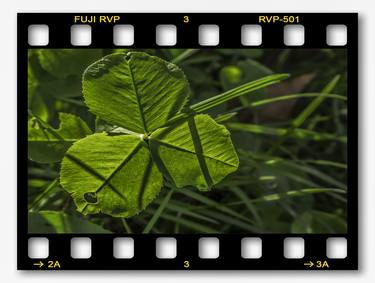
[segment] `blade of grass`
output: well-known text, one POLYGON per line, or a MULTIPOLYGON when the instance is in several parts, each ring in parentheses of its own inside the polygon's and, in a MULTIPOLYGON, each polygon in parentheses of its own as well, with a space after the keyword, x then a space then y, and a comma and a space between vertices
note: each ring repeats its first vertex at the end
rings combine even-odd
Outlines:
POLYGON ((294 181, 303 185, 315 187, 315 186, 319 186, 318 184, 312 181, 308 178, 303 177, 299 175, 293 173, 285 172, 285 170, 276 169, 276 171, 281 172, 279 173, 284 173, 284 177, 285 176, 294 181))
POLYGON ((341 189, 346 189, 346 185, 342 182, 336 180, 330 176, 312 167, 298 163, 300 164, 296 164, 293 162, 284 162, 286 165, 294 169, 302 171, 307 173, 321 180, 326 182, 328 184, 336 186, 341 189))
MULTIPOLYGON (((291 160, 285 159, 278 157, 256 153, 255 152, 239 150, 239 152, 243 158, 250 158, 250 160, 254 160, 262 162, 271 168, 279 163, 281 163, 288 167, 293 168, 291 169, 301 171, 307 173, 315 177, 328 183, 328 184, 336 186, 341 189, 346 189, 345 183, 336 180, 331 176, 317 169, 305 164, 308 163, 326 166, 331 166, 339 168, 346 169, 346 164, 331 161, 327 160, 291 160)), ((277 167, 272 168, 277 171, 277 167)), ((285 174, 290 174, 289 172, 285 174)))
POLYGON ((190 107, 189 112, 180 113, 167 122, 163 127, 168 126, 196 114, 202 113, 211 109, 227 101, 248 93, 268 86, 279 82, 289 77, 289 74, 276 74, 274 75, 267 76, 257 80, 246 83, 240 86, 205 100, 199 102, 191 106, 190 107))
POLYGON ((38 123, 39 126, 50 133, 59 140, 65 141, 64 140, 64 138, 58 134, 54 128, 50 126, 47 122, 44 121, 36 115, 29 109, 28 108, 28 113, 31 117, 35 118, 38 123))
MULTIPOLYGON (((338 194, 346 194, 346 191, 341 189, 333 188, 305 188, 305 189, 289 191, 290 192, 272 194, 266 195, 259 198, 253 199, 250 201, 253 203, 267 202, 280 200, 281 198, 286 197, 297 197, 304 196, 307 194, 314 194, 325 193, 329 194, 333 193, 338 194)), ((235 201, 237 202, 232 202, 226 204, 229 206, 243 205, 245 201, 235 201)))
POLYGON ((346 194, 346 191, 341 189, 333 188, 306 188, 304 189, 291 191, 284 193, 272 194, 264 196, 263 197, 252 200, 253 203, 268 201, 274 201, 278 200, 283 197, 288 196, 296 197, 303 196, 307 194, 328 193, 333 193, 331 192, 342 194, 346 194))
MULTIPOLYGON (((239 123, 235 123, 230 123, 224 124, 229 128, 233 130, 242 131, 257 134, 272 135, 281 137, 286 135, 290 128, 275 128, 264 126, 252 124, 239 123)), ((300 139, 305 139, 317 141, 329 140, 333 140, 338 141, 345 143, 347 142, 347 137, 343 136, 338 136, 328 133, 322 133, 304 129, 296 128, 290 133, 289 137, 300 139)))
MULTIPOLYGON (((188 208, 184 207, 186 206, 183 202, 173 201, 169 201, 166 207, 166 209, 183 214, 191 217, 200 220, 206 221, 214 224, 218 224, 219 223, 215 220, 207 217, 198 213, 192 211, 190 211, 194 209, 191 209, 193 207, 188 208)), ((160 204, 160 201, 156 201, 156 203, 160 204)))
POLYGON ((38 178, 45 179, 49 180, 54 179, 58 177, 58 173, 49 168, 42 168, 44 169, 33 167, 29 167, 28 170, 29 179, 38 178))
POLYGON ((219 210, 235 217, 243 220, 252 224, 249 219, 240 214, 233 210, 228 208, 222 204, 212 200, 210 198, 206 197, 203 195, 190 190, 184 189, 180 190, 178 190, 178 192, 196 200, 209 206, 212 206, 219 210))
MULTIPOLYGON (((247 156, 253 160, 257 160, 269 162, 270 164, 276 161, 281 161, 285 160, 286 161, 290 161, 288 160, 283 158, 257 153, 256 152, 241 150, 240 148, 239 152, 240 152, 242 156, 247 156)), ((324 166, 331 166, 339 168, 347 169, 347 165, 343 163, 335 162, 337 161, 325 160, 320 160, 300 159, 298 160, 292 160, 295 162, 309 163, 316 164, 324 166)))
POLYGON ((144 234, 148 234, 155 224, 159 218, 162 214, 165 208, 173 193, 174 189, 172 187, 168 192, 160 205, 148 223, 144 229, 142 233, 144 234))
POLYGON ((289 77, 289 74, 277 74, 273 75, 270 75, 257 80, 246 83, 240 86, 200 102, 193 105, 191 107, 192 110, 197 113, 201 113, 221 104, 227 101, 248 93, 268 86, 279 82, 289 77))
MULTIPOLYGON (((231 109, 230 112, 231 113, 234 111, 240 111, 245 109, 258 107, 277 102, 288 100, 303 98, 318 97, 322 95, 322 93, 298 93, 296 94, 292 94, 281 96, 270 98, 260 100, 253 102, 248 105, 235 108, 231 109)), ((326 98, 336 99, 339 100, 346 101, 347 99, 346 97, 341 95, 335 94, 326 94, 326 98)))
MULTIPOLYGON (((133 217, 132 221, 141 227, 143 227, 147 225, 148 223, 149 222, 142 217, 143 216, 146 216, 147 212, 146 210, 145 212, 142 216, 138 215, 135 217, 133 217)), ((159 234, 162 232, 154 226, 151 230, 150 232, 157 234, 159 234)), ((153 215, 152 213, 151 215, 153 215)))
POLYGON ((194 58, 190 58, 184 61, 184 65, 191 65, 204 63, 208 62, 211 63, 220 60, 220 56, 214 55, 204 54, 204 56, 195 56, 194 58))
POLYGON ((87 107, 86 104, 79 100, 65 97, 58 97, 58 99, 65 102, 70 103, 77 106, 84 107, 86 108, 87 107))
POLYGON ((340 75, 336 75, 323 89, 322 91, 322 95, 318 96, 293 120, 292 124, 294 128, 297 128, 301 126, 305 121, 321 104, 326 98, 327 94, 328 94, 333 91, 333 90, 336 86, 340 78, 340 75))
POLYGON ((322 103, 326 98, 329 93, 333 91, 333 90, 337 84, 340 78, 340 75, 336 75, 322 90, 322 94, 314 99, 306 108, 292 121, 291 126, 281 139, 271 147, 268 151, 268 153, 271 153, 275 151, 286 139, 297 127, 298 129, 322 103))
POLYGON ((133 233, 132 230, 125 219, 123 218, 121 218, 121 221, 123 225, 125 230, 128 234, 132 234, 133 233))
MULTIPOLYGON (((180 225, 179 223, 175 223, 174 232, 174 234, 178 234, 180 231, 180 225)), ((177 212, 176 217, 176 218, 181 219, 183 214, 179 212, 177 212)))
POLYGON ((209 210, 202 210, 201 213, 203 213, 207 215, 215 218, 221 221, 225 224, 229 224, 250 232, 256 233, 260 233, 261 229, 249 224, 220 212, 209 210))
POLYGON ((277 58, 277 62, 275 67, 277 70, 281 70, 283 67, 285 63, 289 57, 290 53, 291 53, 291 49, 286 49, 281 51, 277 58))
POLYGON ((296 94, 291 94, 272 98, 264 99, 251 103, 250 106, 255 107, 263 106, 269 104, 273 103, 292 99, 305 98, 309 98, 314 97, 318 98, 322 96, 323 95, 325 95, 325 98, 330 98, 345 101, 348 99, 346 97, 338 94, 324 93, 298 93, 296 94))
POLYGON ((341 163, 335 161, 325 160, 301 160, 302 162, 314 164, 324 166, 329 166, 338 168, 347 169, 347 164, 341 163))
MULTIPOLYGON (((179 218, 173 215, 167 214, 168 213, 164 213, 159 217, 165 219, 174 223, 178 223, 182 226, 184 226, 194 230, 198 232, 207 233, 218 233, 220 232, 216 230, 212 228, 211 228, 206 225, 199 224, 197 223, 184 218, 179 218)), ((157 212, 152 209, 148 209, 147 212, 154 213, 154 212, 156 213, 157 212)))
POLYGON ((218 123, 222 123, 229 120, 238 114, 237 112, 230 112, 225 114, 219 115, 215 118, 215 121, 218 123))
POLYGON ((59 183, 59 179, 57 178, 53 181, 52 181, 42 193, 34 199, 34 201, 30 204, 29 209, 29 211, 33 211, 40 203, 40 202, 51 194, 53 190, 59 183))
POLYGON ((198 49, 188 49, 186 50, 180 54, 171 61, 172 63, 177 64, 189 57, 198 52, 200 50, 198 49))
POLYGON ((263 223, 256 209, 245 192, 239 188, 237 187, 231 187, 232 192, 243 201, 244 201, 245 205, 249 211, 254 217, 258 226, 263 227, 263 223))

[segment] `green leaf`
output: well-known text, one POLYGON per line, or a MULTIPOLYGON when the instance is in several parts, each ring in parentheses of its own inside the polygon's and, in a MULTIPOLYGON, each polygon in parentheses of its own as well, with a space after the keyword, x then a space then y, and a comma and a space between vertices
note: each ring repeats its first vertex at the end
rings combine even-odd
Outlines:
POLYGON ((111 233, 111 231, 105 229, 100 226, 89 221, 81 218, 56 211, 42 211, 38 212, 28 212, 28 232, 31 233, 111 233))
POLYGON ((196 115, 183 122, 171 127, 158 129, 150 137, 149 144, 154 158, 160 169, 166 176, 170 180, 179 188, 187 186, 194 186, 201 190, 208 190, 214 185, 221 181, 227 175, 237 170, 239 161, 231 140, 229 131, 223 126, 218 124, 208 115, 196 115))
POLYGON ((85 72, 83 78, 83 92, 86 104, 92 112, 108 122, 137 133, 149 133, 164 125, 169 120, 181 111, 186 103, 190 92, 188 83, 183 72, 175 65, 156 57, 140 52, 130 52, 127 54, 113 54, 105 57, 90 66, 85 72))
POLYGON ((92 133, 86 123, 80 118, 72 114, 64 113, 59 113, 60 125, 58 129, 54 129, 38 117, 34 117, 28 121, 28 155, 31 160, 42 163, 51 163, 60 161, 69 147, 77 140, 86 136, 92 133))
POLYGON ((41 67, 55 77, 60 79, 64 79, 71 75, 76 75, 80 77, 88 65, 99 59, 102 55, 102 51, 99 49, 83 49, 79 50, 75 49, 38 49, 38 54, 39 60, 41 67))
MULTIPOLYGON (((81 88, 82 82, 82 73, 90 64, 102 57, 102 50, 98 49, 81 50, 73 49, 39 49, 33 54, 37 55, 37 62, 29 60, 29 66, 31 63, 37 72, 39 83, 37 88, 38 94, 43 94, 43 96, 47 98, 52 96, 57 99, 81 96, 82 92, 81 88)), ((39 114, 34 111, 34 113, 39 114)))
POLYGON ((78 211, 84 214, 92 214, 101 212, 116 217, 127 217, 135 215, 145 208, 158 194, 161 188, 163 179, 161 174, 155 165, 152 161, 150 152, 146 144, 139 135, 117 135, 111 136, 105 133, 102 133, 89 136, 76 142, 67 152, 62 162, 60 182, 63 187, 71 194, 77 206, 78 211))

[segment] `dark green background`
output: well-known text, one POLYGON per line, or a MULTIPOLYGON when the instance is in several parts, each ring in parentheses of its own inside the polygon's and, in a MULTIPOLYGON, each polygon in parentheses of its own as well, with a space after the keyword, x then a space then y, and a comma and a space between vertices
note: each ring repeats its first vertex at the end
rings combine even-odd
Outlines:
MULTIPOLYGON (((346 78, 346 51, 341 49, 265 49, 203 49, 176 63, 185 71, 192 91, 192 104, 244 83, 272 73, 291 73, 290 79, 277 85, 249 94, 228 102, 210 111, 212 117, 237 111, 235 115, 223 124, 237 122, 261 126, 251 133, 242 129, 230 130, 240 158, 240 169, 206 194, 193 189, 183 189, 174 193, 166 208, 154 226, 152 233, 346 233, 346 206, 347 154, 346 136, 347 106, 345 101, 328 98, 306 119, 301 127, 318 133, 314 139, 293 134, 292 122, 314 98, 301 98, 270 104, 264 107, 248 107, 251 103, 268 98, 291 94, 319 92, 337 75, 342 76, 332 93, 346 96, 347 83, 346 78), (267 133, 264 127, 290 129, 289 137, 267 133), (341 191, 319 192, 318 188, 333 188, 341 191), (323 133, 330 133, 331 139, 325 139, 323 133)), ((69 56, 61 56, 60 50, 34 49, 29 51, 29 78, 28 107, 36 115, 54 127, 58 127, 58 112, 72 113, 79 116, 95 131, 95 116, 89 113, 82 100, 81 85, 82 72, 90 64, 109 53, 130 51, 124 50, 75 49, 69 56)), ((168 190, 164 188, 158 198, 147 209, 136 216, 125 220, 104 215, 83 216, 76 212, 71 197, 58 185, 53 190, 45 191, 59 174, 59 163, 43 164, 29 161, 29 180, 28 185, 29 205, 33 205, 29 213, 29 232, 38 233, 99 233, 112 232, 119 233, 142 232, 168 190)), ((175 60, 185 49, 144 50, 169 61, 175 60)))

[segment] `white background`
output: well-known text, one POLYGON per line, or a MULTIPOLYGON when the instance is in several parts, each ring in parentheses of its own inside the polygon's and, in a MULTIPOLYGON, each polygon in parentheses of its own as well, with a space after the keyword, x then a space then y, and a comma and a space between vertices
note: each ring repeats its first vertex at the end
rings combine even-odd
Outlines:
MULTIPOLYGON (((0 118, 1 126, 0 147, 0 282, 7 282, 73 282, 101 282, 105 281, 122 282, 148 281, 157 282, 183 282, 215 280, 215 283, 232 281, 253 282, 344 282, 374 282, 375 272, 375 261, 373 256, 375 252, 375 222, 374 215, 375 189, 374 185, 375 131, 375 92, 374 88, 375 74, 374 65, 375 43, 375 12, 374 1, 368 0, 349 1, 345 0, 280 0, 266 1, 236 0, 218 1, 191 0, 185 1, 172 0, 130 1, 126 0, 112 1, 108 0, 102 1, 95 0, 73 1, 67 0, 53 1, 29 0, 21 1, 1 0, 0 5, 0 118), (16 147, 17 139, 16 116, 16 89, 17 85, 16 66, 16 12, 93 12, 101 12, 359 12, 360 48, 360 65, 359 83, 360 119, 359 123, 360 135, 359 195, 360 221, 360 271, 303 272, 263 272, 259 271, 233 272, 218 271, 212 272, 154 272, 148 271, 138 272, 130 271, 50 272, 28 272, 16 270, 16 147)), ((349 93, 350 96, 358 93, 349 93)))

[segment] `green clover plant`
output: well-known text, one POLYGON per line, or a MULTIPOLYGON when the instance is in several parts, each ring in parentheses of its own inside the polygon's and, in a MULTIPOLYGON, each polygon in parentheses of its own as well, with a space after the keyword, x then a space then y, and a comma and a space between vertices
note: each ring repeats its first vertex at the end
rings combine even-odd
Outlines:
POLYGON ((225 126, 219 124, 209 115, 203 113, 221 103, 275 83, 287 77, 285 74, 271 75, 243 85, 193 105, 189 105, 190 90, 188 81, 180 68, 169 62, 142 52, 109 54, 88 67, 84 72, 82 85, 84 101, 91 113, 115 127, 114 130, 93 133, 80 118, 70 114, 60 113, 60 128, 56 129, 52 128, 31 113, 32 118, 29 122, 29 158, 39 162, 55 162, 62 159, 60 174, 60 182, 64 189, 70 193, 80 213, 87 214, 103 213, 116 217, 129 217, 137 214, 144 209, 156 198, 162 187, 171 188, 194 187, 201 191, 208 191, 229 174, 235 172, 240 164, 228 130, 225 126), (54 152, 49 159, 44 159, 41 148, 54 152))

